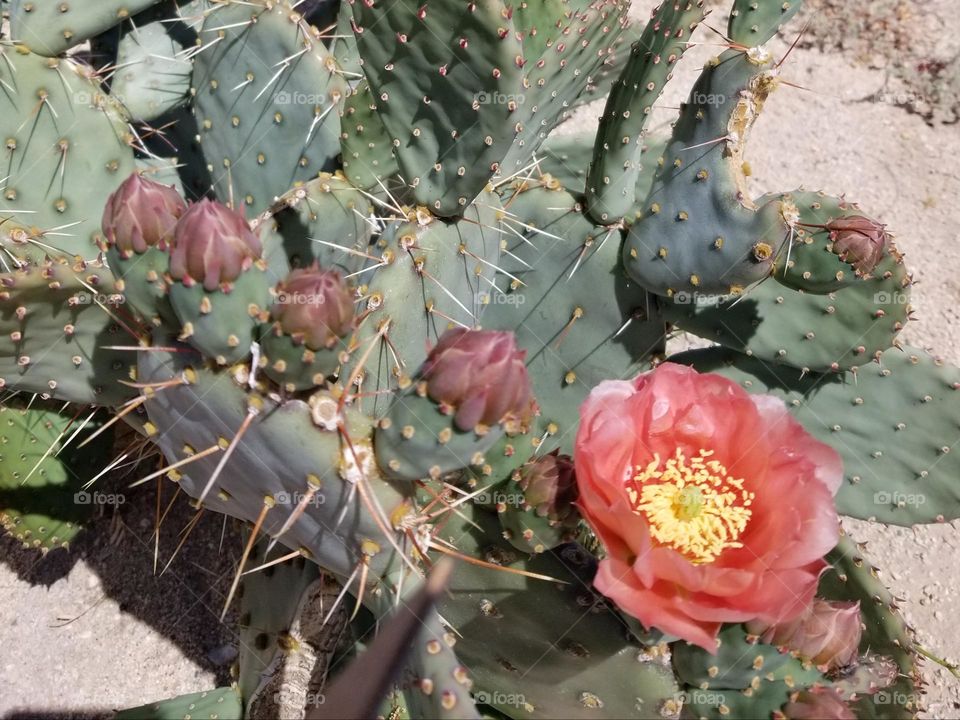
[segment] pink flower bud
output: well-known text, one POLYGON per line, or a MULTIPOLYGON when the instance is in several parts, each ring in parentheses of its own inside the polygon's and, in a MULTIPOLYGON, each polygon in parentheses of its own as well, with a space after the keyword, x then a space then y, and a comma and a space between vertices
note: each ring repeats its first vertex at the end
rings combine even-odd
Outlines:
POLYGON ((575 505, 579 495, 572 458, 566 455, 560 455, 558 449, 551 453, 538 458, 524 466, 521 470, 519 485, 524 494, 525 503, 534 508, 539 516, 548 518, 553 522, 568 524, 576 524, 580 518, 575 505))
POLYGON ((889 248, 889 237, 883 225, 876 221, 862 216, 849 216, 834 220, 827 224, 834 251, 841 259, 853 266, 858 273, 866 274, 872 271, 879 263, 889 248))
POLYGON ((428 357, 421 370, 421 377, 427 381, 428 394, 435 401, 455 409, 455 423, 463 432, 472 429, 479 423, 490 426, 512 419, 524 421, 533 413, 533 401, 530 382, 524 362, 525 352, 517 349, 512 332, 457 329, 446 331, 428 357))
POLYGON ((354 302, 350 291, 338 271, 322 269, 315 265, 311 268, 293 270, 279 286, 277 299, 271 309, 271 314, 284 334, 289 335, 313 350, 333 347, 339 339, 349 334, 354 326, 354 302))
POLYGON ((261 243, 241 214, 217 202, 206 199, 192 205, 184 214, 176 226, 171 251, 170 272, 173 277, 186 283, 201 282, 207 291, 212 291, 221 285, 234 282, 262 253, 261 243))
POLYGON ((834 688, 816 687, 801 692, 789 703, 783 706, 780 716, 793 720, 856 720, 856 715, 834 688))
POLYGON ((171 242, 176 224, 187 208, 187 204, 174 188, 146 179, 138 173, 133 173, 108 198, 102 218, 102 229, 109 243, 115 246, 123 253, 144 253, 150 247, 164 248, 171 242))
POLYGON ((759 635, 763 642, 787 648, 819 666, 825 666, 831 669, 846 667, 852 665, 857 661, 862 632, 859 607, 859 602, 847 602, 831 601, 815 598, 806 613, 793 620, 766 627, 761 623, 748 623, 748 630, 752 633, 759 635))

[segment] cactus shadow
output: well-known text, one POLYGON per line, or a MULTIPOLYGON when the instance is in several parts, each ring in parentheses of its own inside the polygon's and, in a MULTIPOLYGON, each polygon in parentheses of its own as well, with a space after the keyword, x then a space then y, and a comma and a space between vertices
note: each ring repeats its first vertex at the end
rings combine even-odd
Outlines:
MULTIPOLYGON (((185 497, 164 478, 159 499, 157 484, 148 484, 129 490, 130 482, 154 470, 154 463, 140 463, 125 473, 113 473, 97 481, 99 492, 123 499, 116 505, 98 505, 87 527, 67 549, 54 549, 42 556, 37 550, 26 548, 9 535, 0 536, 0 565, 22 582, 46 587, 51 595, 91 595, 93 603, 71 622, 81 631, 90 626, 102 642, 137 646, 144 628, 122 621, 122 628, 136 627, 136 636, 102 637, 105 599, 126 615, 132 616, 155 633, 174 643, 187 659, 216 677, 216 685, 230 684, 228 648, 238 646, 239 634, 235 607, 220 621, 220 616, 242 548, 239 523, 205 512, 187 534, 186 529, 197 516, 185 497), (156 541, 155 530, 158 505, 165 516, 156 541), (97 577, 98 585, 91 589, 89 574, 76 566, 81 563, 97 577)), ((50 717, 66 717, 110 714, 80 710, 50 717)), ((46 712, 23 709, 24 716, 37 717, 46 712)), ((159 699, 144 696, 143 702, 159 699)))

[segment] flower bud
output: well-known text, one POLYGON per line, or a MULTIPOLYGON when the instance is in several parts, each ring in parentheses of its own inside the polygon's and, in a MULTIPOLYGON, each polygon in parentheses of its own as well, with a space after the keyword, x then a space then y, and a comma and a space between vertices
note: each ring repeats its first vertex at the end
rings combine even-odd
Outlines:
POLYGON ((144 253, 150 247, 156 246, 162 249, 171 242, 177 222, 187 209, 187 204, 175 189, 143 177, 138 173, 133 173, 108 197, 102 219, 102 230, 109 243, 128 256, 131 252, 144 253))
POLYGON ((279 286, 277 299, 271 309, 271 314, 284 334, 292 336, 296 342, 304 344, 312 350, 334 347, 339 339, 349 334, 353 328, 354 316, 354 303, 349 289, 337 271, 322 269, 315 265, 311 268, 293 270, 279 286))
POLYGON ((575 505, 579 495, 572 458, 567 455, 560 455, 558 449, 527 464, 521 471, 519 485, 524 494, 525 503, 533 508, 539 517, 546 517, 552 522, 575 525, 580 518, 575 505))
POLYGON ((176 225, 171 252, 170 272, 173 277, 189 285, 195 282, 202 282, 204 289, 211 292, 221 285, 232 283, 262 254, 261 243, 241 214, 217 202, 205 199, 190 207, 176 225))
POLYGON ((750 632, 759 635, 763 642, 781 647, 786 647, 819 666, 825 666, 831 669, 848 667, 857 661, 862 632, 860 619, 859 602, 827 601, 816 597, 806 613, 794 620, 767 627, 751 622, 747 627, 750 632))
POLYGON ((524 362, 525 352, 517 349, 512 332, 473 330, 456 328, 446 332, 428 356, 421 370, 421 377, 427 381, 427 392, 434 401, 455 409, 454 423, 462 432, 472 429, 479 423, 491 426, 510 419, 525 421, 533 412, 533 402, 530 382, 524 362))
POLYGON ((834 688, 815 687, 809 690, 802 691, 790 702, 781 708, 781 716, 793 720, 856 720, 856 716, 852 710, 844 701, 838 692, 834 688))
POLYGON ((857 272, 864 274, 871 272, 879 263, 889 248, 889 237, 883 225, 876 221, 862 216, 850 216, 833 220, 825 226, 829 229, 834 251, 842 260, 852 265, 857 272))

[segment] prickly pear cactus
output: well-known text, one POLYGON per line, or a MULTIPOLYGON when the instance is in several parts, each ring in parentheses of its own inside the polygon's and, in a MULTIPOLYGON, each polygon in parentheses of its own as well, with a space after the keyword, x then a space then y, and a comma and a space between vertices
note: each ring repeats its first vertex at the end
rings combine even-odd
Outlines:
MULTIPOLYGON (((750 130, 776 96, 782 62, 764 45, 803 3, 735 1, 726 41, 696 79, 667 137, 649 136, 648 116, 686 49, 703 35, 704 2, 667 0, 646 23, 630 26, 621 0, 546 0, 542 2, 206 0, 182 5, 144 2, 47 5, 19 0, 10 5, 14 43, 0 44, 0 125, 8 152, 0 256, 0 387, 22 396, 0 414, 17 421, 1 434, 13 448, 33 442, 19 414, 29 393, 76 405, 43 427, 48 435, 98 404, 130 420, 167 463, 159 470, 199 507, 243 521, 248 538, 227 603, 239 598, 242 645, 234 687, 129 712, 162 716, 271 717, 311 713, 345 657, 361 653, 336 642, 359 615, 369 626, 405 601, 443 555, 457 567, 392 678, 394 709, 412 717, 787 717, 829 706, 837 717, 908 717, 915 705, 872 702, 878 692, 917 697, 913 639, 860 551, 843 538, 810 588, 861 622, 862 637, 846 627, 844 667, 823 664, 750 631, 748 612, 710 624, 717 651, 643 625, 610 595, 609 560, 628 556, 586 507, 592 491, 576 448, 583 404, 662 362, 671 330, 684 329, 719 345, 669 358, 775 398, 756 401, 768 409, 783 401, 805 431, 843 456, 843 481, 829 510, 903 525, 960 518, 954 438, 960 371, 900 344, 898 335, 910 318, 911 277, 890 231, 849 199, 801 190, 753 191, 743 164, 750 130), (99 48, 109 31, 121 39, 109 91, 71 48, 88 39, 99 48), (597 133, 552 133, 575 106, 608 93, 597 133)), ((20 451, 4 489, 39 504, 10 504, 4 516, 25 541, 64 542, 43 472, 12 488, 34 455, 20 451)), ((696 485, 662 507, 689 537, 708 505, 696 485)), ((682 454, 637 476, 645 483, 718 467, 703 451, 687 468, 682 454)), ((648 423, 669 434, 696 423, 659 404, 648 423)), ((683 556, 680 579, 696 577, 713 558, 683 556)), ((635 540, 648 526, 636 509, 621 533, 635 540)), ((650 538, 651 550, 676 553, 663 532, 650 538)), ((675 598, 660 608, 667 620, 690 604, 675 598)))

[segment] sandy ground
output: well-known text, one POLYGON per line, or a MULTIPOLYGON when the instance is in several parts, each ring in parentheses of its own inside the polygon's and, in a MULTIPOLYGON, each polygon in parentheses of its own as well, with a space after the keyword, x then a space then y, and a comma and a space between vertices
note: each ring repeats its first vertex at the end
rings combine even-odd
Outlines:
MULTIPOLYGON (((70 554, 56 552, 42 559, 20 551, 8 540, 0 541, 0 641, 7 651, 0 662, 0 714, 53 717, 70 710, 78 717, 100 715, 111 709, 207 688, 225 680, 235 638, 230 623, 220 625, 218 617, 232 564, 239 553, 236 534, 217 517, 204 518, 165 575, 153 576, 153 490, 129 496, 116 516, 105 515, 70 554)), ((896 106, 883 56, 864 61, 853 52, 825 55, 814 49, 796 49, 784 65, 784 76, 808 90, 783 87, 771 98, 754 132, 749 152, 755 193, 801 187, 843 193, 889 225, 915 274, 914 304, 918 314, 901 337, 910 344, 931 348, 952 362, 960 363, 960 236, 955 202, 960 195, 960 129, 955 125, 931 126, 896 106)), ((867 545, 924 648, 954 662, 960 661, 960 633, 954 619, 960 616, 960 534, 956 525, 905 529, 845 520, 849 533, 867 545)), ((942 668, 927 662, 927 718, 960 717, 960 683, 942 668)), ((717 49, 700 47, 677 70, 680 88, 670 88, 662 104, 675 107, 704 57, 717 49)), ((174 549, 188 511, 185 507, 178 517, 165 525, 161 545, 161 567, 174 549)), ((932 5, 944 9, 950 2, 915 1, 915 22, 929 22, 932 5)), ((586 109, 566 131, 589 127, 601 110, 594 105, 586 109)), ((960 21, 954 18, 951 27, 937 27, 939 42, 960 37, 960 21)))

